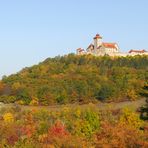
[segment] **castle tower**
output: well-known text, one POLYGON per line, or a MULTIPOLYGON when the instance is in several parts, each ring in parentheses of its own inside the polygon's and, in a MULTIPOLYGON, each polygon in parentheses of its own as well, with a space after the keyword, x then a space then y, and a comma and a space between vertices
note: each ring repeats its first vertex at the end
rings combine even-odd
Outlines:
POLYGON ((102 45, 102 38, 99 34, 96 34, 95 38, 94 36, 94 50, 96 51, 98 47, 102 45))

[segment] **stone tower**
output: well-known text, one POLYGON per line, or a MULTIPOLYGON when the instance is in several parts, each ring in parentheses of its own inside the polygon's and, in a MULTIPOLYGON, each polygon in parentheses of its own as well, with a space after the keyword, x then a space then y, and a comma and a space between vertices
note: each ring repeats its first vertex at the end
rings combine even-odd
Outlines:
POLYGON ((94 50, 96 51, 98 47, 102 45, 102 38, 99 34, 96 34, 95 38, 94 36, 94 50))

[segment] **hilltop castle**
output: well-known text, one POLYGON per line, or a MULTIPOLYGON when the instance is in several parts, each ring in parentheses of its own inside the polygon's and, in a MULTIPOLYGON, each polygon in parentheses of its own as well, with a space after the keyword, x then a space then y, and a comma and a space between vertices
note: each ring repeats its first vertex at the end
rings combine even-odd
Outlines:
POLYGON ((92 55, 101 56, 107 55, 112 56, 126 56, 130 55, 128 56, 141 55, 148 55, 148 52, 145 50, 131 50, 127 53, 122 53, 121 54, 120 49, 117 43, 112 43, 102 42, 102 38, 99 34, 95 34, 97 35, 93 38, 94 40, 94 44, 90 44, 86 50, 86 52, 84 49, 80 48, 77 49, 77 55, 92 54, 92 55))

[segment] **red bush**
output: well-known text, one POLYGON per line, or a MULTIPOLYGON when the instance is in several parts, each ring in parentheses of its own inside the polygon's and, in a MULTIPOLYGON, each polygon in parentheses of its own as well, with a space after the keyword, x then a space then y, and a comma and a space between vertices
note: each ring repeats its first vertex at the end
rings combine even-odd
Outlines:
POLYGON ((12 136, 11 134, 8 138, 7 136, 7 140, 8 144, 12 145, 16 144, 14 143, 17 142, 19 138, 18 135, 14 134, 12 136))
POLYGON ((69 134, 64 125, 64 124, 59 121, 58 121, 49 129, 49 133, 51 136, 58 137, 64 137, 69 135, 69 134))

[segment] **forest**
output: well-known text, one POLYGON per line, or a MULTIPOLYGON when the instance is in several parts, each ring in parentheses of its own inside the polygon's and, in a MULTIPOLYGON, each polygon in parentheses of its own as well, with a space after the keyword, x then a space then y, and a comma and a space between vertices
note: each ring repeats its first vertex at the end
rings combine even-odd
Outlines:
POLYGON ((148 148, 148 99, 146 99, 145 105, 138 108, 133 108, 133 105, 117 108, 111 103, 126 103, 120 101, 126 101, 131 102, 142 99, 148 98, 148 56, 120 57, 111 57, 107 56, 101 57, 97 57, 89 55, 79 56, 72 54, 65 56, 58 56, 54 58, 49 58, 37 65, 30 67, 26 67, 16 74, 13 74, 9 76, 4 76, 0 82, 0 147, 5 148, 88 148, 148 148), (98 107, 99 100, 103 104, 108 104, 105 109, 98 107))
POLYGON ((140 98, 145 90, 144 89, 148 84, 148 56, 120 57, 108 57, 110 56, 97 57, 90 55, 86 55, 80 56, 73 54, 62 56, 58 56, 53 58, 49 58, 42 62, 37 65, 31 67, 27 67, 23 69, 19 72, 15 74, 8 76, 4 76, 0 82, 0 102, 9 103, 16 103, 24 105, 48 105, 76 103, 80 104, 91 103, 89 102, 96 103, 99 101, 116 102, 127 100, 135 100, 140 98))

